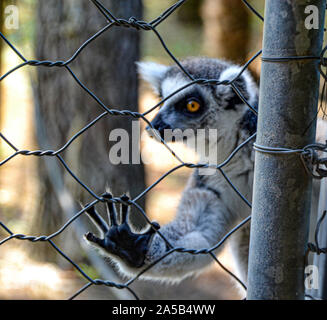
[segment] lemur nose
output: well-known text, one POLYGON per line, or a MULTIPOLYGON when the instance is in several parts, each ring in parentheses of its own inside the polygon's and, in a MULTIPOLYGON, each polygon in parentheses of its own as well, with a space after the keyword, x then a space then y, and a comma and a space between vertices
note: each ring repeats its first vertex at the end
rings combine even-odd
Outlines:
POLYGON ((151 125, 151 127, 149 124, 146 128, 147 131, 150 136, 150 137, 160 139, 158 140, 164 139, 164 130, 167 129, 171 129, 171 126, 164 121, 163 122, 162 116, 160 113, 156 115, 156 117, 152 120, 151 125))

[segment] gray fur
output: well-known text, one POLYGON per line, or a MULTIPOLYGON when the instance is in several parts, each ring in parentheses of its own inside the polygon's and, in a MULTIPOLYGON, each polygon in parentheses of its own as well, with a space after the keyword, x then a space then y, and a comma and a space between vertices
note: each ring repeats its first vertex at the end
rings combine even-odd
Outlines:
MULTIPOLYGON (((174 246, 195 249, 211 248, 235 225, 250 214, 250 210, 240 199, 227 183, 220 173, 216 172, 212 175, 200 175, 196 169, 185 189, 174 220, 163 227, 160 231, 174 246)), ((159 118, 173 129, 208 129, 213 128, 218 130, 218 141, 213 145, 209 146, 208 138, 202 142, 209 148, 218 147, 218 158, 211 163, 219 164, 226 159, 236 146, 243 142, 250 134, 244 123, 244 119, 248 112, 248 107, 240 100, 233 108, 228 108, 228 103, 236 95, 230 86, 207 86, 193 85, 178 93, 166 101, 159 111, 154 120, 159 118), (188 96, 193 96, 196 91, 203 99, 205 111, 198 116, 188 117, 177 111, 175 107, 177 102, 188 96)), ((173 253, 147 271, 143 277, 160 280, 178 281, 187 276, 197 273, 214 260, 208 255, 194 255, 179 253, 173 253)), ((191 58, 182 62, 184 68, 195 78, 226 80, 232 80, 238 73, 240 68, 227 62, 214 59, 202 58, 191 58)), ((241 193, 251 201, 253 174, 253 152, 250 144, 240 151, 225 169, 226 173, 241 193)), ((190 81, 184 73, 176 65, 168 68, 158 68, 149 79, 155 90, 165 97, 190 81), (163 74, 157 73, 161 69, 163 74)), ((245 72, 237 83, 238 87, 250 102, 255 104, 258 95, 256 86, 249 73, 245 72)), ((161 257, 167 250, 166 244, 159 235, 155 235, 146 256, 145 267, 161 257)), ((122 271, 129 274, 134 274, 139 271, 121 265, 122 271)), ((146 68, 146 63, 142 63, 140 71, 147 70, 143 77, 149 76, 149 68, 146 68)), ((243 272, 243 282, 245 277, 247 272, 243 272)))

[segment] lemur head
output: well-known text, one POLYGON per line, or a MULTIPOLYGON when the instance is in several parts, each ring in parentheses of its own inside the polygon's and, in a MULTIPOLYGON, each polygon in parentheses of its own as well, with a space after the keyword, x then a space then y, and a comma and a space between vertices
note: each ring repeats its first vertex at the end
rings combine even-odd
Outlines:
MULTIPOLYGON (((199 132, 204 132, 209 129, 216 129, 218 132, 218 137, 225 136, 230 130, 236 126, 240 126, 246 113, 249 109, 234 91, 230 85, 205 85, 193 84, 174 95, 164 102, 159 111, 151 123, 155 129, 159 132, 162 138, 169 142, 165 136, 166 129, 183 131, 183 138, 188 138, 188 134, 195 134, 196 137, 199 132)), ((168 96, 191 81, 177 65, 167 66, 151 62, 139 62, 138 67, 141 77, 149 83, 160 98, 164 98, 168 96)), ((181 62, 182 66, 196 79, 232 80, 239 74, 241 67, 217 59, 203 58, 190 58, 181 62)), ((248 72, 244 71, 240 77, 234 82, 245 98, 251 104, 257 105, 257 86, 248 72)))

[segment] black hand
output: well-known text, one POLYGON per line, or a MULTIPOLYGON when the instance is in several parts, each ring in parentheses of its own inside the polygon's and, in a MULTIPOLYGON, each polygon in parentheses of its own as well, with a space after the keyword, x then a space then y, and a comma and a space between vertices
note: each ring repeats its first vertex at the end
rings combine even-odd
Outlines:
MULTIPOLYGON (((130 266, 133 267, 141 267, 144 263, 145 255, 148 249, 148 245, 151 239, 151 238, 160 227, 158 223, 154 222, 153 221, 152 226, 146 233, 138 234, 132 232, 128 223, 128 216, 129 206, 123 202, 121 205, 121 224, 118 225, 117 220, 117 215, 114 204, 109 201, 106 202, 111 225, 106 231, 102 225, 102 229, 104 232, 104 239, 99 239, 90 232, 85 235, 87 240, 96 244, 109 253, 118 256, 130 266)), ((104 194, 104 198, 109 200, 113 197, 109 194, 104 194)), ((127 203, 129 199, 126 195, 120 199, 127 203)), ((93 209, 91 211, 93 215, 98 213, 93 209)), ((99 219, 92 218, 94 221, 98 221, 99 219)), ((89 209, 87 212, 90 214, 89 209)))

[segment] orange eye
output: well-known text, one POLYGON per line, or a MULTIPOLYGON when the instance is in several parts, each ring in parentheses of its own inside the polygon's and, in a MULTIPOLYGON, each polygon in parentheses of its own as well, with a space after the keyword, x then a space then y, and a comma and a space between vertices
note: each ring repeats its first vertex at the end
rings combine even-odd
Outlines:
POLYGON ((194 100, 190 100, 187 104, 186 106, 188 111, 191 112, 197 112, 200 108, 200 103, 194 100))

